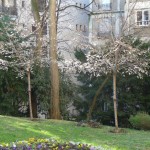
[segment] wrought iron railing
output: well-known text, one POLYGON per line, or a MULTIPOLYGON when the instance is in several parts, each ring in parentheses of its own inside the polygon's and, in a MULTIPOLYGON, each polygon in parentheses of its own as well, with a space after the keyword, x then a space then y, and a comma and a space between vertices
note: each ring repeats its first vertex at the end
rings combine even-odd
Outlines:
POLYGON ((144 20, 146 21, 137 21, 136 25, 139 26, 150 26, 150 21, 148 20, 144 20))

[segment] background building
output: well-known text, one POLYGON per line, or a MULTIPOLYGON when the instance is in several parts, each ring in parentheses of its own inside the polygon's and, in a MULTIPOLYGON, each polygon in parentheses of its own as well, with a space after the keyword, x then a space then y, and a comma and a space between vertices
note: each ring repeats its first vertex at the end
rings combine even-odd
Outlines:
POLYGON ((63 56, 68 59, 70 58, 73 59, 74 57, 74 50, 82 45, 81 43, 89 41, 88 40, 88 36, 89 30, 88 26, 89 22, 89 17, 88 13, 89 7, 87 7, 89 3, 89 0, 64 0, 60 5, 60 9, 58 21, 58 48, 63 51, 63 56))
MULTIPOLYGON (((58 52, 60 52, 64 58, 72 58, 73 56, 74 49, 78 46, 80 46, 81 41, 85 41, 84 40, 88 41, 88 24, 89 18, 88 13, 87 13, 89 8, 87 7, 85 11, 84 7, 85 7, 89 4, 89 0, 61 0, 63 1, 58 1, 58 7, 59 11, 57 13, 57 19, 58 25, 57 23, 58 43, 58 52)), ((0 0, 0 9, 1 13, 10 15, 13 20, 17 22, 18 30, 21 30, 24 35, 27 35, 32 34, 34 38, 35 37, 37 28, 35 24, 33 13, 32 14, 31 1, 29 0, 0 0)), ((48 1, 46 0, 38 0, 39 2, 39 7, 41 18, 41 19, 43 23, 42 28, 43 26, 43 47, 47 49, 47 43, 49 42, 48 38, 49 34, 48 23, 49 21, 47 15, 45 15, 46 11, 48 11, 47 7, 48 5, 48 1)), ((46 55, 48 56, 48 49, 46 55)), ((36 41, 35 39, 32 41, 36 41)))
MULTIPOLYGON (((145 37, 149 37, 150 32, 149 28, 150 0, 94 0, 96 1, 88 0, 63 0, 58 2, 59 9, 58 18, 58 49, 62 53, 64 58, 73 58, 74 49, 77 47, 82 47, 82 43, 89 42, 97 45, 105 43, 106 40, 112 37, 118 37, 125 32, 125 33, 129 35, 134 33, 138 36, 145 37)), ((12 19, 16 20, 19 30, 23 30, 25 34, 34 33, 36 29, 30 1, 24 0, 0 0, 0 10, 2 13, 11 15, 12 19)), ((39 8, 41 16, 43 15, 46 10, 45 8, 49 5, 47 0, 39 0, 39 8)), ((46 41, 48 38, 48 20, 42 20, 45 22, 43 26, 43 33, 46 41)))
POLYGON ((133 34, 140 37, 144 38, 149 39, 150 31, 150 0, 126 0, 125 9, 125 17, 127 21, 126 28, 127 28, 126 33, 130 35, 131 34, 133 34))
POLYGON ((124 16, 124 10, 125 0, 95 0, 95 4, 94 2, 92 6, 92 11, 90 16, 89 29, 89 39, 93 44, 97 45, 105 43, 106 40, 113 37, 119 37, 121 34, 121 29, 124 16))

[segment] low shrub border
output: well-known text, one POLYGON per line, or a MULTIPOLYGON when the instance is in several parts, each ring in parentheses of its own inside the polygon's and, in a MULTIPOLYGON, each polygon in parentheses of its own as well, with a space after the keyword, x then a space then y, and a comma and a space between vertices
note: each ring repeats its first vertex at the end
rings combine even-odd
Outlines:
POLYGON ((40 139, 30 138, 26 141, 27 140, 22 141, 18 141, 10 143, 11 144, 5 143, 0 144, 0 150, 104 150, 104 148, 100 147, 102 146, 97 147, 86 144, 72 142, 68 142, 62 143, 52 139, 40 139))
POLYGON ((137 113, 135 116, 131 116, 129 119, 129 121, 135 129, 146 130, 150 130, 150 115, 147 115, 149 114, 142 112, 137 113))

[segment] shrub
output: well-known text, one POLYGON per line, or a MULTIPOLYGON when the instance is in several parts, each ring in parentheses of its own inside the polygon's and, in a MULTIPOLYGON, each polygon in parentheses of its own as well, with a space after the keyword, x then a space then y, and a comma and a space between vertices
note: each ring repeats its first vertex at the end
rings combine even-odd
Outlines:
POLYGON ((142 112, 138 113, 134 116, 132 116, 129 118, 129 122, 131 123, 133 127, 137 129, 150 130, 150 115, 149 115, 145 113, 140 113, 142 112))
POLYGON ((88 125, 93 128, 101 128, 102 127, 102 123, 101 125, 100 123, 93 120, 89 120, 91 121, 88 121, 88 125))
POLYGON ((8 144, 4 143, 0 144, 0 150, 104 150, 104 148, 100 147, 102 146, 96 147, 86 144, 78 143, 71 142, 61 143, 55 140, 49 139, 39 139, 31 138, 27 141, 21 141, 15 142, 8 144))
POLYGON ((89 127, 88 126, 92 128, 102 128, 102 124, 100 124, 100 123, 93 120, 85 121, 83 120, 79 122, 78 121, 77 126, 85 127, 89 127))

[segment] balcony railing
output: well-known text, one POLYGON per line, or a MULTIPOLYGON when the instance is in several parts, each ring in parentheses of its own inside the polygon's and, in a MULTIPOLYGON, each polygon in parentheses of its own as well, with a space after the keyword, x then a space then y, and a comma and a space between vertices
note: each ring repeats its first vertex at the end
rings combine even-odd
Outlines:
POLYGON ((146 21, 137 21, 136 25, 139 26, 150 26, 150 21, 148 20, 144 20, 146 21))
POLYGON ((15 7, 2 7, 4 6, 0 7, 0 12, 1 12, 8 15, 13 15, 17 16, 17 8, 15 7))

